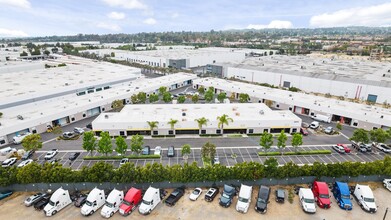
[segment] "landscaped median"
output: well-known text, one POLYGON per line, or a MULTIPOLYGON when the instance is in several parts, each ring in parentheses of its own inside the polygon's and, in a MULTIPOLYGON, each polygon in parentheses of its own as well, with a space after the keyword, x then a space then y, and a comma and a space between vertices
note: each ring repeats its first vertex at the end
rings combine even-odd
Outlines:
POLYGON ((258 155, 261 156, 274 156, 291 155, 310 155, 327 154, 331 154, 331 150, 311 150, 313 151, 308 151, 286 152, 280 153, 282 152, 258 152, 258 155))
POLYGON ((125 156, 86 156, 82 158, 85 160, 120 160, 124 158, 133 159, 160 159, 160 155, 127 155, 125 156))

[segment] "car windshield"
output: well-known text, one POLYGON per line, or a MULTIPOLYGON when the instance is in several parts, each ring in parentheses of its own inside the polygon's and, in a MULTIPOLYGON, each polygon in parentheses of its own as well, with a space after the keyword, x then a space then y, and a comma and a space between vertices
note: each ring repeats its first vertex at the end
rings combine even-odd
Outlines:
POLYGON ((314 203, 314 199, 309 199, 305 198, 304 201, 306 203, 314 203))
POLYGON ((86 203, 86 205, 91 206, 93 206, 93 203, 87 200, 86 203))
POLYGON ((142 203, 146 205, 150 205, 152 203, 149 201, 143 200, 142 203))
POLYGON ((193 191, 193 194, 198 195, 200 191, 197 189, 193 191))
POLYGON ((258 202, 262 203, 266 203, 264 199, 260 198, 258 198, 258 202))
POLYGON ((229 199, 230 197, 225 193, 223 193, 222 197, 229 199))
POLYGON ((49 203, 51 206, 55 206, 55 203, 51 200, 50 199, 49 203))
POLYGON ((106 202, 105 205, 110 208, 113 208, 114 207, 112 203, 108 202, 106 202))
POLYGON ((130 206, 130 202, 126 200, 123 200, 123 203, 128 206, 130 206))
POLYGON ((320 194, 320 198, 329 198, 329 195, 325 194, 320 194))
POLYGON ((341 198, 344 199, 350 199, 350 195, 341 195, 341 198))
POLYGON ((368 198, 364 197, 364 201, 367 202, 374 202, 374 198, 368 198))
POLYGON ((248 203, 248 199, 240 197, 237 199, 241 202, 248 203))

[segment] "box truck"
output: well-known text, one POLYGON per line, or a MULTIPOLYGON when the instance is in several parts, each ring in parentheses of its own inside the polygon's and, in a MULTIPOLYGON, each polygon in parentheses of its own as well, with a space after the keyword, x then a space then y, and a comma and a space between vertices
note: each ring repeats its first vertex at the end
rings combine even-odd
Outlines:
POLYGON ((319 114, 314 114, 316 115, 311 116, 312 119, 323 122, 328 123, 332 122, 331 121, 331 116, 319 114))
POLYGON ((105 204, 105 195, 104 190, 101 190, 95 187, 88 195, 85 203, 82 207, 81 210, 81 214, 85 216, 91 215, 94 213, 105 204))
POLYGON ((67 206, 72 203, 68 190, 64 190, 63 188, 59 188, 53 193, 50 199, 48 204, 45 206, 44 211, 44 212, 46 216, 50 216, 54 215, 61 210, 67 206))

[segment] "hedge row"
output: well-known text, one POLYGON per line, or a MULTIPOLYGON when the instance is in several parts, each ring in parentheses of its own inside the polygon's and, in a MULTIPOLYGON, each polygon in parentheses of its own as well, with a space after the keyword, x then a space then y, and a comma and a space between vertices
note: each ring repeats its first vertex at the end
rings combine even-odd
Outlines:
POLYGON ((243 180, 255 180, 263 178, 288 178, 304 176, 329 177, 333 177, 367 175, 382 175, 391 176, 391 157, 387 156, 382 160, 365 163, 357 162, 347 162, 330 164, 326 164, 315 162, 311 166, 306 164, 302 166, 290 162, 282 166, 278 166, 278 162, 274 157, 266 159, 264 164, 253 162, 238 163, 231 167, 216 165, 203 167, 199 167, 197 163, 187 164, 182 165, 165 166, 159 163, 148 163, 144 166, 137 166, 133 163, 127 163, 118 168, 109 163, 100 161, 89 167, 84 166, 81 170, 74 170, 57 163, 53 164, 47 163, 43 165, 34 162, 22 168, 13 167, 7 168, 0 167, 0 185, 4 186, 12 184, 78 182, 107 182, 130 183, 163 182, 161 181, 182 182, 213 181, 220 181, 236 179, 243 180))
POLYGON ((331 154, 331 150, 313 150, 311 151, 305 151, 289 152, 285 152, 282 154, 279 152, 259 152, 258 155, 261 156, 273 156, 290 155, 309 155, 326 154, 331 154))
POLYGON ((85 160, 120 160, 124 158, 135 159, 158 159, 162 156, 158 155, 128 155, 124 156, 86 156, 82 158, 85 160))

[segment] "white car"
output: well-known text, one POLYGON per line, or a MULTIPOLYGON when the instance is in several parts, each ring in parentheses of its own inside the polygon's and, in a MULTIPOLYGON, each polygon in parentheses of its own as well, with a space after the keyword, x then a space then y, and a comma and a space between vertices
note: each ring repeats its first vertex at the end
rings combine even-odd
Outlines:
POLYGON ((129 162, 129 158, 125 158, 121 159, 119 166, 125 165, 124 164, 129 162))
POLYGON ((84 129, 83 128, 75 127, 73 131, 75 132, 73 133, 79 134, 83 134, 84 133, 84 129))
POLYGON ((32 162, 34 161, 32 159, 28 159, 21 162, 21 163, 16 166, 20 168, 25 166, 31 163, 32 162))
POLYGON ((200 188, 195 188, 191 194, 189 195, 189 199, 193 201, 196 201, 198 198, 202 193, 202 189, 200 188))
POLYGON ((384 179, 383 181, 384 187, 390 191, 391 191, 391 179, 384 179))
POLYGON ((48 151, 44 157, 45 160, 50 160, 55 157, 55 156, 58 152, 58 151, 57 149, 53 149, 50 151, 48 151))
POLYGON ((162 148, 160 147, 162 146, 156 146, 155 150, 154 151, 154 155, 161 155, 162 148))
POLYGON ((16 163, 17 159, 16 157, 11 157, 13 158, 6 159, 6 160, 2 162, 2 167, 9 167, 16 163))

